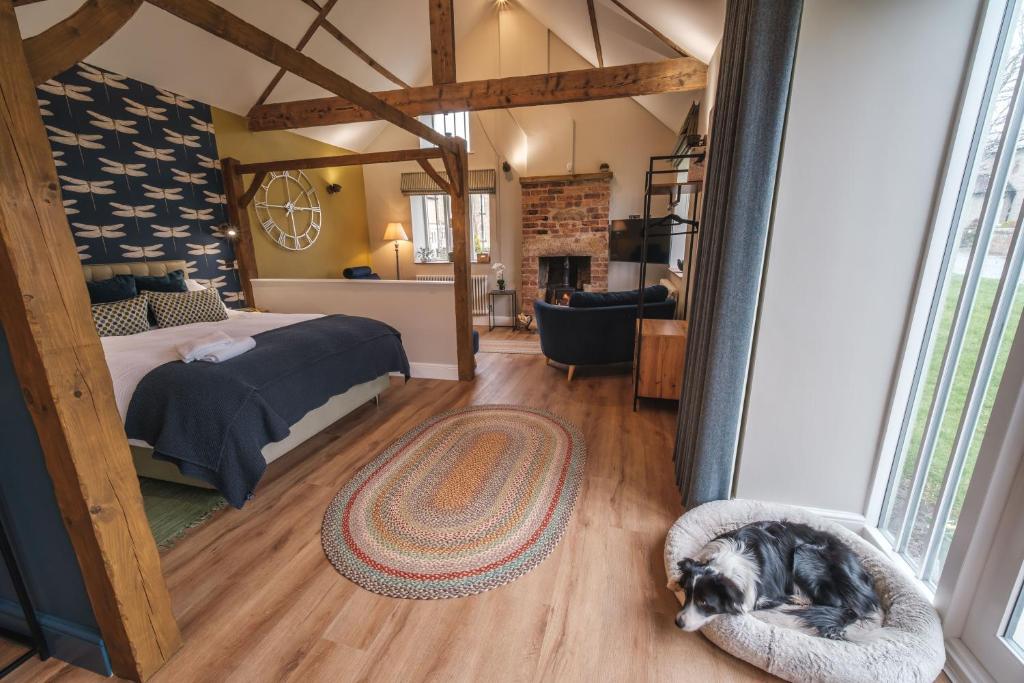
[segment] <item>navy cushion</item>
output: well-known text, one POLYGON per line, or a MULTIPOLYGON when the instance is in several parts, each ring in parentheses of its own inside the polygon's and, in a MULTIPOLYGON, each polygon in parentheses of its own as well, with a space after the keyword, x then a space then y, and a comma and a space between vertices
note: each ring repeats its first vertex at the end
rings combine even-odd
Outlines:
POLYGON ((169 272, 165 275, 161 276, 134 276, 136 288, 140 291, 173 292, 183 292, 188 291, 185 281, 185 276, 184 271, 178 270, 169 272))
POLYGON ((379 279, 379 276, 375 277, 371 267, 367 266, 358 266, 345 268, 342 273, 344 278, 349 279, 379 279))
POLYGON ((137 289, 133 275, 115 275, 114 277, 106 280, 86 282, 91 304, 110 303, 133 298, 137 296, 137 289))
MULTIPOLYGON (((634 305, 638 303, 638 290, 610 292, 575 292, 570 296, 569 306, 573 308, 592 308, 627 305, 634 305)), ((668 289, 662 285, 647 286, 643 291, 644 303, 657 303, 664 302, 668 296, 668 289)))
POLYGON ((479 352, 480 344, 480 336, 477 330, 472 331, 473 342, 472 346, 474 355, 479 352))

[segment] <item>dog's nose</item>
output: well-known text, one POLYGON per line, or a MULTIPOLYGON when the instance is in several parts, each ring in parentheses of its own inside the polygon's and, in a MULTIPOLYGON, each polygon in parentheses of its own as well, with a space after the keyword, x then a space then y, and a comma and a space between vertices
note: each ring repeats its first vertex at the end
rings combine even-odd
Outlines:
POLYGON ((678 628, 683 629, 685 625, 685 622, 682 616, 683 615, 678 615, 675 619, 675 624, 678 628))

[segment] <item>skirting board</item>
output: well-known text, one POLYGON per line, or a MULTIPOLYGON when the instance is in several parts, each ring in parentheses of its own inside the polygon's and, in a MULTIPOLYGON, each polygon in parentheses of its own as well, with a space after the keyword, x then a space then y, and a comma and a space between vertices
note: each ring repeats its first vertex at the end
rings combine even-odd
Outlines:
POLYGON ((946 644, 947 658, 944 671, 952 683, 995 683, 993 679, 960 639, 947 639, 946 644))
MULTIPOLYGON (((413 378, 453 380, 458 381, 458 366, 454 364, 424 363, 419 362, 410 362, 410 373, 413 378)), ((394 376, 401 376, 400 373, 390 373, 394 376)))
MULTIPOLYGON (((104 676, 112 676, 112 671, 104 643, 98 634, 56 617, 43 613, 37 613, 39 621, 52 657, 104 676)), ((0 598, 0 624, 15 632, 24 633, 28 631, 20 605, 10 600, 0 598)))

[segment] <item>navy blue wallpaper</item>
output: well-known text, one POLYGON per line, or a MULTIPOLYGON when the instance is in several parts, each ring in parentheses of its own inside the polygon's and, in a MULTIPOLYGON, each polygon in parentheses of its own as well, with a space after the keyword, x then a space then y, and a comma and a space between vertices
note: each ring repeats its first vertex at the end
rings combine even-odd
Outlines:
POLYGON ((226 220, 224 193, 210 106, 125 77, 81 63, 38 87, 39 105, 51 144, 61 184, 64 203, 81 261, 95 263, 179 259, 187 260, 190 278, 216 288, 229 307, 244 305, 232 244, 217 228, 226 220))

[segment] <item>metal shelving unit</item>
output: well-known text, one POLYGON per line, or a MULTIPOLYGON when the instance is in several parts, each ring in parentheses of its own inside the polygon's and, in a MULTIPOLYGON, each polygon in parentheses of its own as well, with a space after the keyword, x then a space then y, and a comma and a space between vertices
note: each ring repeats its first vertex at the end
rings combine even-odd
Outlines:
POLYGON ((648 237, 660 237, 687 236, 684 288, 682 295, 683 311, 682 320, 688 320, 689 291, 692 274, 695 237, 699 231, 697 211, 703 186, 703 180, 678 180, 678 176, 685 172, 689 177, 689 170, 683 171, 678 168, 684 161, 703 161, 706 152, 651 156, 645 179, 645 193, 639 281, 638 322, 636 334, 633 374, 633 410, 637 411, 639 404, 639 377, 643 338, 644 304, 643 291, 646 279, 648 237), (683 196, 692 196, 688 209, 688 216, 684 218, 671 213, 667 216, 651 217, 651 203, 654 196, 669 196, 669 210, 673 211, 683 196), (671 173, 676 179, 670 182, 656 182, 671 173), (659 164, 673 166, 666 169, 655 168, 659 164))

